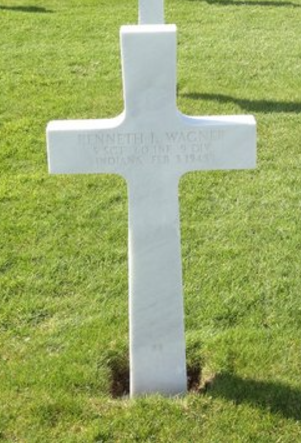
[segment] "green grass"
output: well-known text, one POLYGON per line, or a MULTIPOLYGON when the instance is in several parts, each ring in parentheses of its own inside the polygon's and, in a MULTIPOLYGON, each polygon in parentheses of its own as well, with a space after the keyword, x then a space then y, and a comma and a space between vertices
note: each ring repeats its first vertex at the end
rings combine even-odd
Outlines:
POLYGON ((166 0, 166 21, 178 25, 178 106, 185 113, 192 115, 253 113, 258 123, 258 168, 253 171, 191 173, 183 178, 180 189, 187 351, 188 365, 202 367, 203 393, 192 392, 182 398, 170 399, 154 396, 133 401, 113 398, 111 394, 112 372, 126 367, 128 350, 127 283, 127 199, 125 182, 117 176, 48 176, 44 127, 52 119, 113 117, 123 108, 119 47, 119 29, 122 24, 137 23, 137 2, 133 0, 35 0, 0 0, 0 312, 0 441, 25 443, 70 442, 121 442, 288 443, 301 441, 301 273, 301 45, 300 36, 301 0, 166 0))

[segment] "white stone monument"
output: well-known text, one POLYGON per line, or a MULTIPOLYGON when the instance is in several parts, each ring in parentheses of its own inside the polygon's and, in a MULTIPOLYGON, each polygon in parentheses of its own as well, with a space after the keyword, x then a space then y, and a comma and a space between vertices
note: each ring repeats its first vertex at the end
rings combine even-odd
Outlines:
POLYGON ((164 4, 163 0, 139 0, 139 24, 141 25, 160 24, 164 24, 164 4))
MULTIPOLYGON (((256 125, 253 116, 189 117, 178 111, 176 103, 176 25, 144 24, 122 27, 120 31, 124 98, 124 112, 114 119, 56 121, 48 123, 47 131, 49 173, 62 174, 115 173, 124 177, 128 185, 129 209, 129 306, 130 328, 130 393, 132 397, 149 393, 159 393, 169 395, 185 393, 187 389, 182 282, 178 196, 178 186, 181 176, 189 171, 242 169, 256 167, 256 125)), ((149 0, 141 0, 140 22, 147 23, 163 19, 163 2, 155 1, 156 9, 153 16, 148 5, 149 0)))

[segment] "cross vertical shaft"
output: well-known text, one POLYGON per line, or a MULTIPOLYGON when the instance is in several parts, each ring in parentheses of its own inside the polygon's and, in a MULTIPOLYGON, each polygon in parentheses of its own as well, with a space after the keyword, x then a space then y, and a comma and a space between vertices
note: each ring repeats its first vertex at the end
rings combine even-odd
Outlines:
POLYGON ((164 0, 139 0, 139 24, 164 24, 164 0))
POLYGON ((168 395, 185 392, 187 387, 184 327, 181 257, 178 199, 178 180, 176 176, 161 175, 156 177, 150 174, 145 176, 145 182, 139 181, 134 178, 129 181, 129 272, 130 310, 130 332, 131 396, 141 393, 159 392, 168 395))

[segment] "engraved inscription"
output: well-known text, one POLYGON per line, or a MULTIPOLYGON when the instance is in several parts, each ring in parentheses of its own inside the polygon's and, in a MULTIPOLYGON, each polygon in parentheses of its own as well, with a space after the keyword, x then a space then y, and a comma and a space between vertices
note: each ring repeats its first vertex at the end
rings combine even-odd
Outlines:
POLYGON ((106 165, 126 166, 137 165, 135 166, 152 165, 157 166, 171 164, 191 164, 195 165, 214 161, 214 145, 219 142, 224 138, 224 129, 194 129, 196 130, 156 132, 119 133, 108 131, 79 134, 78 141, 81 147, 85 148, 92 149, 95 155, 95 161, 99 166, 106 165))

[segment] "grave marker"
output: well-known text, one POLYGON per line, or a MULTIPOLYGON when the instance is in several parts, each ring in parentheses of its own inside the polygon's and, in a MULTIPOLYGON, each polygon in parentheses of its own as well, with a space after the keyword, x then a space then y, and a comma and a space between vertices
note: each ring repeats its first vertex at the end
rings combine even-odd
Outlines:
POLYGON ((139 0, 139 24, 143 25, 152 24, 164 24, 164 4, 163 0, 139 0))
POLYGON ((176 25, 142 25, 121 27, 121 34, 123 84, 125 109, 122 114, 113 119, 64 121, 49 122, 47 129, 47 137, 49 172, 58 174, 115 173, 124 177, 128 185, 129 207, 129 301, 130 323, 130 386, 131 396, 157 392, 167 395, 185 393, 187 388, 184 325, 178 196, 178 184, 181 176, 190 171, 254 168, 256 160, 256 125, 253 116, 191 117, 179 113, 176 104, 176 25))

